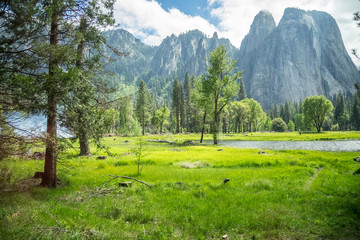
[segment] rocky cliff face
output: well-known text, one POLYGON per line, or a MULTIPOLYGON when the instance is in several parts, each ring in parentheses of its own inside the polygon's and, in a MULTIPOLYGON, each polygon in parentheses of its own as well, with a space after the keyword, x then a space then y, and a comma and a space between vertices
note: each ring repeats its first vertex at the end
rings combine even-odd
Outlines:
POLYGON ((244 81, 248 92, 268 110, 274 103, 283 103, 287 100, 292 101, 303 100, 306 96, 322 94, 329 98, 341 90, 346 93, 354 91, 354 83, 360 83, 360 74, 345 49, 339 29, 334 19, 327 13, 315 11, 305 11, 293 8, 287 8, 280 22, 277 27, 270 12, 264 11, 259 12, 254 19, 249 32, 242 42, 240 49, 235 48, 228 39, 220 39, 216 33, 210 37, 197 30, 190 31, 178 36, 172 35, 164 39, 159 46, 147 46, 128 32, 124 30, 117 30, 104 33, 109 40, 110 45, 122 51, 130 51, 130 55, 110 64, 108 68, 121 76, 127 84, 137 84, 142 79, 159 95, 171 93, 171 84, 175 75, 182 81, 186 73, 197 76, 206 72, 207 65, 206 58, 213 49, 223 44, 227 47, 230 57, 238 61, 238 69, 243 71, 244 81))
POLYGON ((194 30, 187 33, 177 36, 173 35, 164 39, 160 46, 156 48, 156 53, 152 62, 152 73, 164 76, 176 73, 181 80, 186 72, 196 75, 200 75, 206 71, 206 62, 205 57, 218 46, 223 44, 227 47, 230 56, 235 57, 237 50, 227 39, 219 39, 217 33, 216 33, 210 38, 205 35, 201 32, 197 30, 194 30))
POLYGON ((273 21, 270 16, 260 13, 255 18, 249 33, 242 43, 239 61, 239 67, 244 70, 244 82, 252 96, 260 102, 264 108, 269 108, 274 102, 283 103, 287 100, 294 101, 302 100, 308 96, 321 94, 329 97, 341 90, 345 92, 353 92, 354 84, 359 82, 359 74, 356 68, 345 49, 338 26, 333 18, 327 13, 315 11, 307 11, 291 8, 287 8, 277 28, 266 27, 262 34, 256 34, 266 26, 273 26, 273 21), (259 27, 259 20, 263 23, 259 27))

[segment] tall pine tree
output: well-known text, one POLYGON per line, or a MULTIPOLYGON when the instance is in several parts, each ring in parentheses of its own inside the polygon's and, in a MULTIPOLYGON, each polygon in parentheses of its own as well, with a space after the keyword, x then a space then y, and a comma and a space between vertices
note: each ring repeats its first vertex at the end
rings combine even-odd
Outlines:
POLYGON ((149 107, 150 107, 149 99, 149 95, 148 91, 146 87, 146 83, 142 80, 140 83, 138 90, 137 96, 136 109, 136 113, 139 121, 142 128, 142 135, 145 135, 145 129, 146 125, 150 119, 150 111, 149 107))
POLYGON ((175 118, 176 124, 176 128, 175 132, 178 133, 180 133, 180 125, 181 117, 182 99, 181 95, 182 95, 181 87, 181 83, 179 82, 177 77, 176 77, 173 84, 172 95, 172 107, 175 118))

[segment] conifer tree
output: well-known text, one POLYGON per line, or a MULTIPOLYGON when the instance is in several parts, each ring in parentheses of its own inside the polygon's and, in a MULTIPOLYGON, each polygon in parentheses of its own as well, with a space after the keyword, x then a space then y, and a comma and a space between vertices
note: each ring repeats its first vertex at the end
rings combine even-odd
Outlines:
POLYGON ((189 132, 191 131, 190 129, 191 121, 190 123, 191 113, 191 81, 189 77, 188 73, 185 74, 184 85, 184 109, 185 117, 184 115, 185 121, 185 126, 187 131, 189 132))
MULTIPOLYGON (((75 30, 82 16, 88 13, 94 14, 93 10, 107 9, 114 3, 110 0, 101 1, 91 0, 71 0, 35 1, 21 1, 15 0, 2 3, 0 12, 1 32, 0 38, 1 54, 1 69, 1 94, 5 88, 8 95, 13 97, 11 101, 15 110, 21 109, 27 112, 43 112, 47 116, 46 147, 44 172, 41 185, 49 187, 56 187, 57 136, 58 105, 61 106, 61 101, 79 82, 77 75, 77 67, 72 64, 77 57, 76 44, 78 38, 75 30)), ((108 17, 112 15, 112 9, 110 9, 108 17)))
POLYGON ((240 84, 239 97, 239 101, 240 101, 246 98, 247 96, 245 87, 243 79, 241 79, 240 84))
POLYGON ((149 95, 148 91, 146 87, 146 83, 142 80, 139 85, 137 96, 136 109, 137 116, 139 121, 142 128, 142 135, 145 135, 145 128, 150 118, 149 103, 149 95))
POLYGON ((182 104, 181 103, 182 99, 181 94, 181 85, 177 77, 176 77, 173 84, 172 95, 172 107, 176 122, 176 129, 175 131, 176 133, 180 133, 181 107, 182 104))
POLYGON ((355 85, 356 91, 355 95, 354 93, 352 108, 351 119, 352 124, 354 129, 358 131, 359 129, 360 131, 360 101, 359 99, 360 89, 358 85, 355 85))

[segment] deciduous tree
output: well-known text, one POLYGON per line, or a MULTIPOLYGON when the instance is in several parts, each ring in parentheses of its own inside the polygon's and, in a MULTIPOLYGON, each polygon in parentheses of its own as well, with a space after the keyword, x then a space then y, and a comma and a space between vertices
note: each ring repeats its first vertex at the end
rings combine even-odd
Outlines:
POLYGON ((221 45, 211 52, 208 61, 210 65, 207 70, 207 73, 201 79, 201 94, 209 96, 210 95, 213 102, 214 111, 213 112, 212 133, 213 131, 214 144, 218 144, 218 140, 219 126, 220 115, 223 109, 238 92, 239 91, 239 87, 237 83, 237 79, 241 78, 242 72, 237 72, 233 73, 235 67, 236 61, 232 60, 227 57, 227 51, 225 46, 221 45))
POLYGON ((333 105, 330 100, 329 100, 325 97, 322 95, 318 96, 314 96, 308 97, 304 100, 303 107, 303 111, 304 115, 305 123, 309 124, 313 126, 317 129, 317 132, 320 132, 324 122, 325 121, 327 117, 331 116, 331 113, 333 109, 333 105))

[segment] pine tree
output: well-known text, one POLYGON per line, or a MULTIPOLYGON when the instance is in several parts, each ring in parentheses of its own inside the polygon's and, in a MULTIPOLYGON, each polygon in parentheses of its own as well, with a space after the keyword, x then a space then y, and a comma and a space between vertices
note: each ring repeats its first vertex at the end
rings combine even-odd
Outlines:
POLYGON ((284 116, 283 121, 284 119, 285 123, 288 123, 290 119, 291 114, 290 105, 289 101, 287 100, 286 100, 284 108, 284 116))
POLYGON ((172 97, 172 108, 175 116, 176 124, 176 133, 180 133, 180 126, 181 108, 181 87, 180 82, 179 82, 177 77, 176 77, 173 84, 172 97))
POLYGON ((185 103, 184 92, 184 88, 182 83, 180 83, 180 123, 181 127, 180 131, 182 132, 185 127, 186 127, 185 124, 186 123, 185 118, 185 103))
POLYGON ((347 122, 347 118, 348 118, 345 111, 345 100, 343 95, 341 91, 339 91, 339 93, 336 98, 335 103, 334 118, 335 122, 339 125, 339 129, 341 130, 345 130, 346 128, 347 122))
POLYGON ((137 116, 142 128, 142 135, 145 135, 145 129, 146 125, 150 118, 149 107, 149 94, 147 89, 146 88, 146 83, 142 80, 139 85, 137 96, 136 110, 137 116))
POLYGON ((191 120, 190 122, 191 114, 191 81, 188 75, 188 73, 185 74, 184 85, 184 100, 185 124, 186 129, 189 133, 191 130, 190 131, 191 120))
POLYGON ((360 131, 360 103, 359 99, 358 94, 355 94, 354 97, 352 108, 351 120, 352 122, 353 128, 358 131, 359 129, 360 131))
POLYGON ((12 103, 16 105, 13 109, 22 109, 26 112, 43 112, 47 116, 46 147, 44 172, 41 185, 51 187, 56 186, 57 137, 58 106, 62 107, 61 100, 80 82, 77 76, 77 68, 72 64, 77 57, 76 45, 77 39, 76 28, 79 24, 81 17, 89 13, 94 14, 96 10, 111 8, 111 1, 98 1, 80 0, 76 1, 64 0, 56 0, 47 2, 39 1, 21 1, 15 0, 2 3, 0 13, 1 30, 0 43, 2 55, 0 59, 6 63, 1 62, 1 85, 0 94, 4 86, 9 96, 13 96, 12 103))
POLYGON ((240 84, 239 97, 239 101, 240 101, 246 98, 247 96, 245 87, 243 79, 241 79, 240 84))

